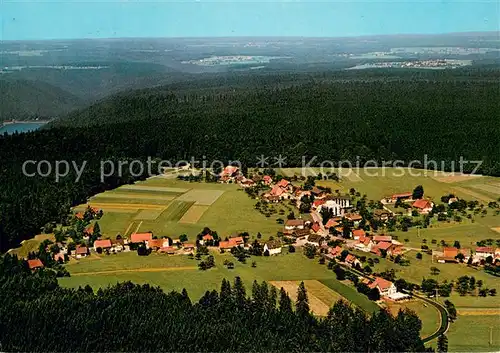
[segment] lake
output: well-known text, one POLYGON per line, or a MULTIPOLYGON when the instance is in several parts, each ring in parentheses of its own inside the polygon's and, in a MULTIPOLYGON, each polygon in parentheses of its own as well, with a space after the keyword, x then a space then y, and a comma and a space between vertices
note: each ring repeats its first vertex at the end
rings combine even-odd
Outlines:
POLYGON ((15 133, 16 131, 20 133, 32 131, 39 129, 42 126, 46 124, 46 122, 31 122, 27 123, 21 122, 15 122, 17 123, 7 124, 0 127, 0 134, 3 135, 4 133, 11 134, 15 133))

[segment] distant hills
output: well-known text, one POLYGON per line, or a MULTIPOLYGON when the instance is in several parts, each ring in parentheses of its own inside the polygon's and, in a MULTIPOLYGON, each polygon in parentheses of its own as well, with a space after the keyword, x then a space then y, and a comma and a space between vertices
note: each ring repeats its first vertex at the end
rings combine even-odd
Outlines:
POLYGON ((51 118, 65 114, 72 110, 83 106, 83 101, 79 98, 72 94, 55 86, 40 81, 20 80, 2 80, 0 82, 0 95, 1 99, 0 110, 0 122, 13 119, 51 118))

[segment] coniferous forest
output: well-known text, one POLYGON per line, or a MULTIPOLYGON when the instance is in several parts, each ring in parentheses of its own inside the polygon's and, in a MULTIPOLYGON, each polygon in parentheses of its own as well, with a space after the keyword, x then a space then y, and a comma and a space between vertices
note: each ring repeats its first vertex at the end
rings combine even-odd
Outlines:
MULTIPOLYGON (((0 137, 0 251, 3 252, 38 233, 47 222, 56 221, 64 224, 71 206, 84 202, 91 195, 146 176, 147 170, 141 175, 132 177, 126 168, 121 176, 116 173, 101 182, 100 169, 102 160, 162 159, 174 162, 190 158, 223 161, 238 160, 250 167, 256 166, 258 156, 286 156, 286 167, 301 166, 303 156, 308 161, 315 156, 317 162, 350 160, 405 161, 431 159, 444 162, 447 168, 460 158, 484 161, 477 173, 500 176, 500 116, 498 70, 486 68, 425 73, 412 71, 391 72, 381 71, 349 74, 332 72, 299 74, 232 75, 204 80, 196 80, 160 87, 122 93, 103 100, 55 121, 49 127, 33 133, 0 137), (74 161, 79 167, 86 160, 85 171, 77 183, 73 167, 67 176, 56 182, 54 175, 29 177, 23 176, 22 167, 26 160, 47 160, 54 166, 56 160, 74 161)), ((471 171, 476 165, 465 165, 465 171, 471 171)), ((27 171, 34 174, 35 169, 32 164, 27 171)))
POLYGON ((401 312, 395 317, 383 310, 369 317, 359 309, 355 309, 342 300, 336 303, 325 318, 316 318, 310 314, 306 289, 300 284, 296 303, 292 303, 286 293, 266 284, 254 282, 250 295, 240 279, 236 277, 233 283, 223 280, 220 290, 208 292, 197 302, 191 302, 187 291, 165 293, 161 289, 146 285, 137 285, 127 282, 95 291, 91 288, 65 289, 58 286, 54 273, 46 270, 31 273, 25 261, 7 255, 0 258, 0 351, 10 351, 119 352, 135 351, 148 352, 166 351, 177 352, 233 352, 237 351, 258 352, 267 351, 300 352, 389 352, 426 351, 419 335, 421 321, 412 311, 401 312))

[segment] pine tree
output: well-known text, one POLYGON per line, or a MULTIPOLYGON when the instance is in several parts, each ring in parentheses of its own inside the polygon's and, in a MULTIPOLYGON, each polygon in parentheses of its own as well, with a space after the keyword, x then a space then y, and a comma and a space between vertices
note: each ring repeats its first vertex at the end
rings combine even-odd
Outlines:
POLYGON ((275 310, 276 306, 277 296, 277 289, 275 286, 271 286, 269 292, 268 298, 267 305, 268 310, 275 310))
POLYGON ((442 334, 438 337, 437 348, 437 352, 439 353, 448 352, 448 340, 446 336, 447 335, 442 334))
POLYGON ((100 237, 101 233, 100 232, 100 227, 98 222, 95 222, 93 231, 93 235, 96 237, 100 237))
POLYGON ((304 282, 302 281, 299 286, 298 288, 297 295, 296 307, 296 311, 298 315, 303 317, 308 315, 310 310, 308 302, 307 290, 306 290, 304 282))
POLYGON ((223 279, 221 284, 220 297, 221 302, 229 302, 231 299, 231 286, 229 282, 225 279, 223 279))
POLYGON ((419 199, 421 199, 424 195, 424 190, 422 185, 419 185, 413 190, 412 197, 414 200, 419 199))
POLYGON ((235 300, 238 307, 238 308, 242 309, 245 307, 246 299, 246 294, 244 286, 242 281, 240 277, 236 276, 234 281, 233 290, 233 296, 235 300))
POLYGON ((183 288, 181 293, 183 301, 188 304, 191 305, 191 301, 188 294, 187 290, 184 288, 183 288))
POLYGON ((280 290, 279 307, 279 311, 283 313, 292 313, 292 304, 291 300, 287 294, 283 287, 282 286, 280 290))
POLYGON ((262 295, 263 294, 261 288, 261 287, 255 279, 252 285, 252 296, 253 302, 256 307, 258 307, 262 308, 264 304, 264 300, 265 300, 262 295))

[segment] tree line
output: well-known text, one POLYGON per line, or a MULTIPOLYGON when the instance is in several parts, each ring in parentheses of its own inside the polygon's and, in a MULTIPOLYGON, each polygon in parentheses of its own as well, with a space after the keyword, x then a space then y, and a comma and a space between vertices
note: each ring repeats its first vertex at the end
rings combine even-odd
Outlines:
POLYGON ((269 351, 382 352, 426 351, 419 335, 422 324, 417 315, 410 311, 400 311, 395 317, 383 310, 371 316, 341 300, 333 305, 325 318, 312 316, 309 305, 307 291, 302 282, 298 288, 297 299, 294 304, 283 288, 279 290, 264 283, 254 282, 249 296, 241 279, 236 276, 233 283, 223 280, 219 291, 207 291, 198 302, 193 302, 186 291, 165 293, 160 288, 127 282, 96 290, 87 285, 83 288, 69 289, 59 287, 54 273, 46 269, 31 273, 25 262, 7 254, 0 258, 0 340, 2 351, 168 351, 177 352, 198 351, 202 352, 269 351))

